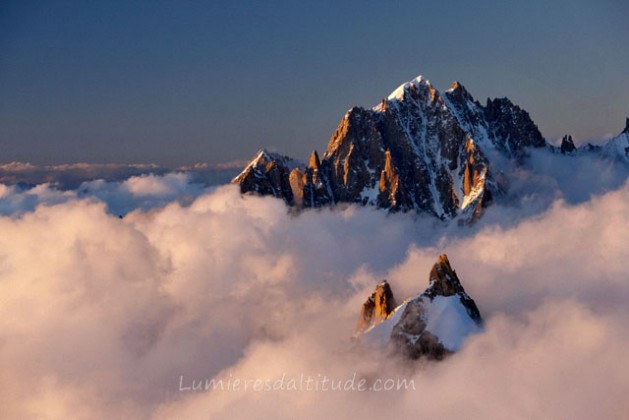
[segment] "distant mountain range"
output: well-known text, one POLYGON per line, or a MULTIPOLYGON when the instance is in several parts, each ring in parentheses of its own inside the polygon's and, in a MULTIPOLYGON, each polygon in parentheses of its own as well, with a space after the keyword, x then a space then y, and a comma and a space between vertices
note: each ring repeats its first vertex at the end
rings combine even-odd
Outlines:
POLYGON ((549 145, 527 112, 506 98, 488 99, 483 106, 457 81, 444 94, 435 89, 426 78, 420 76, 400 86, 371 110, 355 106, 346 113, 332 136, 321 159, 314 150, 308 164, 304 165, 288 157, 261 150, 232 182, 240 186, 241 192, 274 196, 297 208, 323 207, 343 203, 353 203, 376 206, 391 211, 413 211, 434 216, 443 220, 460 219, 467 222, 479 217, 483 209, 503 194, 508 187, 498 161, 508 160, 516 164, 526 157, 528 148, 546 149, 551 154, 575 154, 592 153, 629 164, 629 117, 625 130, 602 146, 587 145, 577 150, 570 136, 565 136, 560 147, 549 145))
POLYGON ((174 168, 150 164, 91 163, 82 163, 51 165, 35 165, 28 163, 12 162, 10 163, 0 164, 0 184, 15 185, 27 189, 46 183, 60 190, 73 190, 79 188, 83 183, 99 179, 109 182, 122 182, 132 177, 145 176, 151 174, 161 176, 173 172, 184 172, 190 174, 190 182, 206 185, 217 185, 227 183, 237 175, 246 163, 242 162, 232 162, 220 164, 198 164, 174 168))

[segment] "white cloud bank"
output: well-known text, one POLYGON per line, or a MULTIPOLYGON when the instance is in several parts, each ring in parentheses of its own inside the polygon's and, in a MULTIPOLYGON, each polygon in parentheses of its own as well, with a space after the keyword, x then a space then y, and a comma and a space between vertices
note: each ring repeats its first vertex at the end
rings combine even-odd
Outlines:
POLYGON ((512 225, 483 223, 471 228, 434 229, 433 222, 361 208, 304 212, 297 217, 288 215, 281 200, 240 196, 235 187, 188 191, 190 183, 176 178, 136 180, 118 188, 97 183, 90 197, 82 200, 80 192, 67 192, 50 199, 32 201, 28 210, 29 191, 1 190, 16 210, 0 218, 0 405, 5 418, 417 418, 624 418, 628 410, 629 368, 624 361, 629 342, 629 246, 629 182, 615 190, 574 205, 558 199, 546 211, 512 225), (485 331, 469 339, 458 353, 441 363, 407 363, 350 342, 360 306, 377 281, 387 276, 398 298, 425 290, 431 265, 439 252, 446 251, 467 292, 475 299, 485 320, 485 331), (364 378, 372 385, 379 379, 407 378, 415 388, 386 392, 241 390, 179 391, 198 379, 267 380, 298 378, 302 375, 343 380, 364 378), (117 199, 137 209, 121 219, 106 208, 117 199), (149 196, 151 205, 141 205, 149 196))
POLYGON ((164 175, 148 174, 130 177, 120 182, 108 182, 100 179, 82 182, 76 190, 64 190, 56 188, 53 184, 46 183, 30 188, 26 188, 15 185, 8 185, 0 184, 0 214, 7 215, 18 215, 35 210, 38 205, 48 205, 61 203, 78 198, 90 198, 106 203, 109 212, 116 215, 124 215, 135 209, 147 210, 165 205, 173 201, 178 200, 183 203, 188 202, 205 192, 211 191, 212 187, 207 187, 200 183, 193 182, 193 174, 182 172, 172 172, 164 175))

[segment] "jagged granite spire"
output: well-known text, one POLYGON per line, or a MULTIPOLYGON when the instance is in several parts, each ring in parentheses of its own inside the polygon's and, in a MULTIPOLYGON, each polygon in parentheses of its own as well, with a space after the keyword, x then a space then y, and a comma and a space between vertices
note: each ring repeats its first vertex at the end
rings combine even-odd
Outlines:
MULTIPOLYGON (((370 344, 382 348, 388 347, 391 351, 412 359, 425 358, 433 360, 439 360, 460 349, 467 337, 482 330, 482 318, 474 301, 465 291, 447 256, 443 254, 438 257, 429 274, 429 284, 424 292, 406 300, 401 304, 391 310, 391 304, 387 299, 389 284, 381 283, 363 305, 356 332, 353 337, 360 343, 370 344)), ((393 291, 389 295, 393 300, 393 291)))
POLYGON ((368 298, 363 305, 357 326, 355 335, 359 334, 387 319, 393 312, 397 305, 396 301, 391 288, 386 279, 377 285, 373 293, 368 298))
POLYGON ((574 143, 571 135, 565 135, 562 139, 560 150, 562 154, 570 154, 575 152, 577 148, 576 147, 574 143))
POLYGON ((399 320, 393 328, 391 334, 391 340, 396 350, 409 357, 415 359, 422 357, 438 360, 459 349, 468 335, 480 331, 482 324, 482 318, 474 300, 467 295, 456 273, 452 268, 446 254, 441 254, 431 270, 429 278, 429 287, 420 295, 410 300, 405 306, 399 320))

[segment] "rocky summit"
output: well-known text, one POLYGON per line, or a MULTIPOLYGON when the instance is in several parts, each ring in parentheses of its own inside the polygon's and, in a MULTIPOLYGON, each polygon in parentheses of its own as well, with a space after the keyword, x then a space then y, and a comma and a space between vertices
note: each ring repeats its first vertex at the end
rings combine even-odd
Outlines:
MULTIPOLYGON (((232 183, 240 186, 241 192, 276 196, 295 208, 323 207, 340 203, 353 203, 376 206, 391 211, 413 211, 434 216, 442 220, 449 220, 459 217, 463 221, 475 220, 495 196, 504 192, 488 156, 505 158, 517 162, 526 156, 527 148, 555 149, 548 144, 527 112, 506 98, 488 99, 483 107, 458 81, 442 94, 426 78, 420 76, 400 86, 373 108, 354 107, 344 115, 332 136, 322 157, 314 150, 307 165, 301 165, 287 157, 261 150, 232 183)), ((604 153, 628 159, 627 139, 629 135, 626 129, 614 144, 602 149, 604 153)), ((573 152, 570 138, 560 147, 563 153, 573 152)))
POLYGON ((386 310, 376 310, 378 300, 385 302, 385 296, 393 297, 393 293, 386 281, 378 285, 375 291, 363 306, 359 320, 357 332, 353 336, 359 340, 389 348, 395 352, 411 359, 425 358, 431 360, 439 360, 460 349, 464 342, 470 335, 482 331, 482 321, 480 312, 474 301, 465 291, 456 273, 452 268, 446 254, 441 254, 430 271, 428 287, 424 292, 406 300, 398 306, 392 309, 388 306, 379 305, 386 310))
POLYGON ((250 192, 262 195, 271 195, 279 198, 283 198, 288 204, 293 204, 294 200, 289 182, 289 174, 292 168, 298 166, 297 162, 287 156, 261 151, 256 156, 247 166, 245 170, 232 180, 232 183, 239 184, 243 192, 250 192))
POLYGON ((474 301, 465 291, 456 273, 451 267, 447 256, 444 254, 439 256, 430 273, 429 280, 429 287, 421 294, 413 298, 405 304, 398 322, 392 327, 391 340, 395 348, 414 360, 423 356, 432 359, 441 359, 448 354, 458 350, 470 334, 480 331, 482 320, 480 313, 474 301))

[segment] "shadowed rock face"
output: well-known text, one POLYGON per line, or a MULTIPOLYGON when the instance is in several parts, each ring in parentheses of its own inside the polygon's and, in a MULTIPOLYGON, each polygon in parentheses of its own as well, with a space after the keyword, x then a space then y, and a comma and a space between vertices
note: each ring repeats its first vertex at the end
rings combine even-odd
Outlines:
POLYGON ((402 85, 376 107, 369 109, 354 107, 346 113, 330 140, 322 159, 314 151, 308 165, 286 170, 284 161, 278 162, 276 169, 250 165, 232 182, 240 185, 241 191, 282 197, 288 204, 300 207, 319 207, 343 202, 372 205, 392 211, 413 211, 430 214, 444 221, 462 215, 465 221, 479 217, 483 208, 490 204, 493 194, 499 191, 490 171, 490 165, 482 149, 492 148, 510 157, 521 157, 525 147, 540 147, 547 144, 527 113, 506 99, 489 100, 486 107, 481 106, 458 82, 442 95, 422 76, 402 85))
POLYGON ((525 147, 543 147, 547 144, 537 127, 531 119, 529 114, 506 98, 498 98, 493 100, 488 99, 485 108, 485 117, 491 130, 495 144, 498 148, 509 156, 518 158, 523 156, 525 147))
POLYGON ((364 331, 373 325, 379 323, 388 318, 393 311, 397 306, 397 304, 390 286, 386 280, 384 280, 378 284, 372 294, 363 305, 356 329, 356 335, 364 331))
POLYGON ((465 336, 480 328, 482 321, 480 313, 473 299, 467 295, 460 282, 456 273, 452 268, 446 255, 439 256, 430 273, 429 280, 429 287, 420 295, 410 300, 405 306, 399 320, 392 330, 391 339, 395 350, 410 358, 415 359, 422 357, 435 360, 439 360, 457 350, 465 336))

